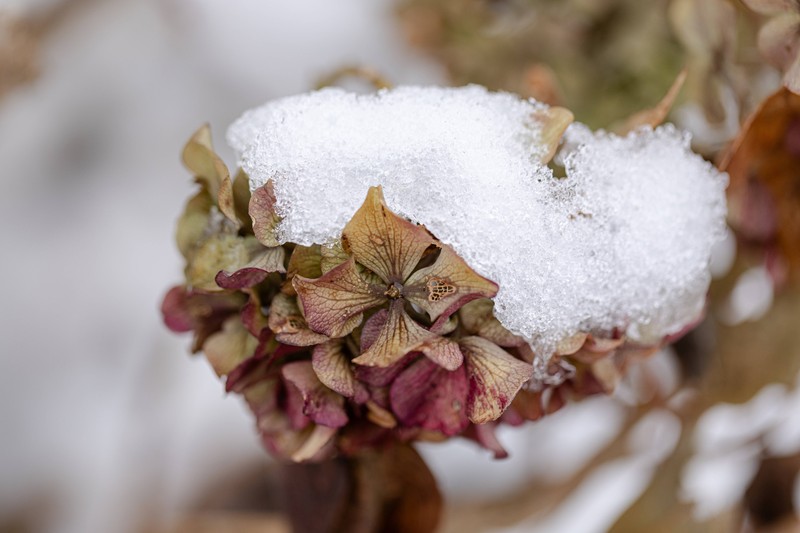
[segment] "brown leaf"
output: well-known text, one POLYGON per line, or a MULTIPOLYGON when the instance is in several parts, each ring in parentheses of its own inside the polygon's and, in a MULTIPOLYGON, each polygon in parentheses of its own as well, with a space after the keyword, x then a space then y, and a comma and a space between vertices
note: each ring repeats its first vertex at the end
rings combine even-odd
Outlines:
POLYGON ((763 102, 742 128, 737 137, 722 157, 719 167, 730 175, 730 184, 728 189, 729 221, 734 228, 742 234, 769 246, 776 243, 781 255, 794 270, 800 268, 800 179, 796 170, 800 165, 800 96, 785 88, 781 88, 763 102))
POLYGON ((365 266, 388 283, 402 283, 407 279, 422 257, 426 249, 435 242, 425 229, 399 217, 389 210, 386 205, 381 187, 371 187, 363 204, 344 228, 342 235, 342 242, 344 250, 352 254, 359 263, 365 266))

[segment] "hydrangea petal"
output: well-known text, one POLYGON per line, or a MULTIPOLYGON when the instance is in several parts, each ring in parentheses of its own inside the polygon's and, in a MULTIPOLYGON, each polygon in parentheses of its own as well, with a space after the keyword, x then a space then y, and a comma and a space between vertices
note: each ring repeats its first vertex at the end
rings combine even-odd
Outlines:
POLYGON ((182 160, 184 164, 206 188, 213 199, 218 197, 220 186, 223 180, 230 177, 230 173, 222 160, 215 152, 212 146, 210 129, 209 125, 205 124, 195 132, 185 146, 182 153, 182 160))
POLYGON ((203 348, 207 359, 218 376, 224 376, 232 371, 245 360, 253 356, 259 341, 249 333, 237 315, 226 320, 221 331, 211 335, 205 343, 203 348))
POLYGON ((463 362, 463 355, 457 343, 447 338, 437 336, 429 339, 416 348, 431 360, 440 366, 448 370, 454 370, 460 367, 463 362))
POLYGON ((312 353, 312 366, 317 376, 322 383, 329 388, 348 398, 354 398, 356 402, 361 403, 366 402, 368 394, 366 390, 356 379, 349 359, 344 352, 344 341, 340 339, 333 339, 315 347, 312 353))
POLYGON ((297 361, 283 365, 281 372, 287 383, 295 387, 302 397, 303 401, 303 413, 316 423, 333 428, 341 427, 345 425, 348 419, 344 407, 344 398, 324 385, 318 378, 310 361, 297 361))
POLYGON ((287 278, 291 278, 297 275, 307 278, 320 278, 323 274, 321 266, 322 257, 319 245, 307 246, 297 245, 292 252, 287 269, 287 278))
POLYGON ((493 314, 494 303, 488 299, 480 299, 468 303, 460 309, 458 315, 464 328, 473 335, 482 337, 501 347, 516 347, 526 343, 522 337, 515 335, 505 328, 493 314))
POLYGON ((264 281, 271 272, 285 272, 284 264, 285 252, 282 247, 264 248, 252 238, 247 238, 248 256, 249 260, 246 264, 238 267, 231 273, 225 270, 220 270, 215 277, 215 282, 220 288, 238 290, 254 286, 264 281))
POLYGON ((386 206, 381 187, 371 187, 363 204, 344 228, 342 235, 343 248, 353 254, 357 261, 371 270, 388 283, 401 283, 407 279, 422 257, 425 251, 434 241, 428 232, 422 227, 412 223, 396 215, 386 206))
POLYGON ((189 199, 177 223, 175 239, 178 247, 183 257, 188 259, 191 254, 199 245, 206 232, 209 216, 213 203, 206 189, 202 189, 196 194, 189 199))
POLYGON ((382 289, 371 286, 365 282, 358 272, 354 259, 352 258, 317 279, 308 279, 301 276, 295 276, 292 281, 301 303, 309 327, 314 331, 330 337, 339 337, 350 333, 360 322, 364 311, 382 304, 385 300, 382 289))
POLYGON ((398 361, 409 352, 418 348, 424 343, 438 335, 425 329, 415 322, 404 310, 402 300, 398 299, 393 301, 390 305, 385 322, 374 342, 358 357, 354 359, 355 363, 367 366, 387 367, 398 361))
POLYGON ((322 425, 316 425, 300 447, 291 455, 291 459, 296 462, 303 462, 314 458, 333 438, 337 431, 336 428, 329 427, 322 425))
POLYGON ((493 296, 497 293, 498 287, 495 283, 479 275, 473 270, 448 246, 443 245, 439 256, 433 265, 414 272, 406 282, 404 294, 409 300, 424 310, 429 314, 432 321, 444 320, 466 303, 479 298, 488 298, 493 296))
POLYGON ((271 247, 279 246, 280 242, 277 239, 275 231, 280 219, 275 209, 276 199, 272 181, 270 179, 262 186, 253 191, 249 205, 249 214, 252 220, 253 231, 256 237, 264 246, 271 247))
POLYGON ((522 385, 532 377, 534 367, 515 358, 494 344, 482 338, 473 336, 461 339, 459 343, 464 354, 470 385, 467 412, 470 420, 478 424, 496 420, 512 401, 522 385))
POLYGON ((541 164, 547 164, 554 156, 560 144, 563 135, 566 129, 574 121, 574 116, 572 112, 567 109, 559 107, 538 108, 534 113, 534 119, 541 124, 541 146, 543 153, 538 159, 541 164))
POLYGON ((469 422, 466 415, 466 406, 469 385, 464 367, 451 371, 446 370, 427 359, 421 358, 397 377, 390 389, 390 398, 392 410, 403 425, 437 431, 449 436, 454 435, 464 430, 469 422))
POLYGON ((268 324, 270 328, 276 335, 277 340, 282 343, 297 346, 312 346, 327 341, 328 337, 313 331, 309 328, 298 307, 295 297, 279 293, 272 300, 269 313, 268 324))

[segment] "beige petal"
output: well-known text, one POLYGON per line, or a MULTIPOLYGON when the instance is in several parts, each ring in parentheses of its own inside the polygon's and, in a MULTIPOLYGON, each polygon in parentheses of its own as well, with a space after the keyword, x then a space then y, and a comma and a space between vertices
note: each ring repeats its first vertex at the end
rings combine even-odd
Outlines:
POLYGON ((343 230, 342 241, 344 250, 352 254, 358 262, 370 269, 388 283, 401 283, 407 279, 422 257, 425 251, 434 241, 428 232, 422 227, 414 224, 394 214, 387 207, 380 187, 371 187, 364 203, 354 215, 343 230))
POLYGON ((511 402, 524 383, 531 378, 534 369, 531 365, 515 358, 494 344, 482 338, 473 336, 461 339, 459 343, 464 354, 470 388, 467 405, 467 414, 473 423, 485 423, 499 418, 511 402))

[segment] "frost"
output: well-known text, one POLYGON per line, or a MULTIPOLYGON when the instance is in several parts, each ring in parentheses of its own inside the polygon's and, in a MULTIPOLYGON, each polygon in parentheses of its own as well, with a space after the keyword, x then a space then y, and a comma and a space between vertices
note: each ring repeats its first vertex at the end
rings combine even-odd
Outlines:
POLYGON ((273 179, 280 221, 278 239, 306 245, 333 242, 362 202, 370 185, 382 184, 389 208, 426 227, 439 239, 452 246, 477 272, 500 284, 494 311, 505 327, 526 338, 541 355, 551 354, 559 340, 580 330, 606 334, 617 328, 638 342, 651 343, 688 325, 701 313, 709 281, 708 265, 712 246, 724 235, 726 177, 689 150, 689 137, 670 125, 621 137, 572 124, 556 161, 565 168, 567 178, 556 178, 551 169, 536 162, 542 156, 541 126, 533 117, 546 106, 505 93, 491 93, 478 86, 453 89, 405 87, 362 96, 332 89, 281 99, 247 113, 230 128, 228 137, 254 189, 273 179))

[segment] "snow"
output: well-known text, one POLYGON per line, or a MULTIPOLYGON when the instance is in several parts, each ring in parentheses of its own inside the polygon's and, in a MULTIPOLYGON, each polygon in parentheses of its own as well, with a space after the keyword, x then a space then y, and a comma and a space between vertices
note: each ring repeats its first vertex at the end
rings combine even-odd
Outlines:
POLYGON ((572 124, 557 160, 565 166, 566 179, 557 179, 550 168, 537 162, 542 153, 541 126, 531 115, 545 105, 473 85, 464 88, 402 87, 362 96, 332 88, 277 100, 246 113, 228 130, 228 141, 255 188, 273 179, 282 222, 278 229, 280 241, 307 244, 334 241, 373 185, 382 185, 390 208, 427 228, 457 251, 476 271, 500 284, 495 313, 508 329, 525 337, 539 354, 549 355, 561 339, 578 331, 609 332, 618 328, 637 342, 652 343, 691 324, 702 311, 710 278, 709 263, 712 247, 725 236, 725 176, 689 150, 690 137, 670 125, 621 137, 572 124))

